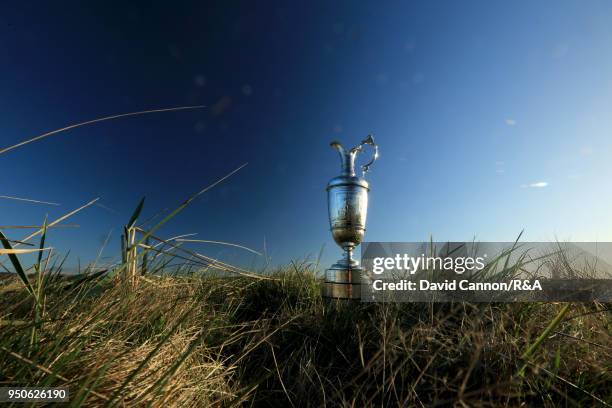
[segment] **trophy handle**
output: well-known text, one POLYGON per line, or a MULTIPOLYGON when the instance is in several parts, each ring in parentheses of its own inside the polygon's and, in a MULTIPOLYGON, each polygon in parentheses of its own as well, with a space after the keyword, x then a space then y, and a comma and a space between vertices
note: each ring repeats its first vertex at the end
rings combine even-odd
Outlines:
POLYGON ((376 161, 379 156, 378 147, 374 141, 373 135, 369 134, 367 138, 362 141, 359 146, 353 149, 356 152, 361 152, 364 146, 368 145, 374 148, 374 153, 371 160, 367 163, 361 166, 362 172, 362 178, 368 172, 371 165, 376 161))

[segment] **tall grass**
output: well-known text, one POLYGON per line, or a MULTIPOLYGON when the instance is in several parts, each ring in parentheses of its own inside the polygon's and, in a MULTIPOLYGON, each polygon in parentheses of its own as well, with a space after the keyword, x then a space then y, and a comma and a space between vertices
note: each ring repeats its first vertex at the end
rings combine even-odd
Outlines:
MULTIPOLYGON (((325 300, 320 297, 320 282, 311 262, 294 262, 264 277, 184 247, 191 242, 225 244, 220 242, 184 239, 191 234, 162 239, 158 231, 195 199, 243 167, 239 168, 182 202, 156 224, 138 223, 145 199, 139 203, 123 229, 120 263, 99 267, 95 261, 73 276, 63 273, 67 254, 61 258, 50 246, 53 228, 97 202, 97 198, 57 219, 34 226, 34 232, 18 240, 0 231, 0 265, 8 271, 4 256, 8 257, 12 273, 0 277, 0 385, 70 387, 70 406, 153 406, 157 407, 254 406, 609 406, 612 401, 612 328, 610 307, 605 304, 555 304, 549 303, 481 304, 455 303, 373 304, 325 300), (25 266, 21 254, 38 254, 33 265, 25 266)), ((0 154, 67 129, 99 121, 93 120, 50 132, 0 150, 0 154)))
MULTIPOLYGON (((52 280, 32 279, 33 293, 45 293, 42 313, 36 305, 42 296, 33 296, 17 278, 6 278, 1 285, 0 383, 9 384, 70 387, 72 406, 301 406, 522 406, 585 406, 604 405, 612 400, 610 310, 603 304, 371 304, 322 300, 319 294, 320 283, 309 263, 294 263, 273 273, 271 279, 261 280, 248 276, 218 277, 199 267, 172 276, 147 272, 126 292, 124 281, 111 274, 91 274, 72 278, 57 276, 61 271, 42 261, 40 271, 52 280), (557 316, 554 326, 548 324, 557 316)), ((158 256, 163 263, 173 257, 172 252, 158 256)))

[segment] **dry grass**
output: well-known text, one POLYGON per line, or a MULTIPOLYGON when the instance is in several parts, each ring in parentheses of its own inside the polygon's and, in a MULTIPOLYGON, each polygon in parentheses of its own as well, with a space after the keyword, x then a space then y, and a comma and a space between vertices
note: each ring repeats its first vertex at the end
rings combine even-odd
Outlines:
MULTIPOLYGON (((65 386, 70 388, 70 406, 152 406, 157 407, 250 406, 591 406, 612 404, 612 330, 610 304, 466 304, 372 304, 322 300, 319 294, 320 282, 307 264, 296 263, 264 278, 182 247, 180 240, 158 238, 153 234, 197 197, 238 171, 241 167, 187 199, 148 230, 136 225, 143 200, 123 229, 121 261, 100 272, 93 264, 77 277, 61 277, 63 261, 45 245, 48 229, 61 226, 68 217, 95 203, 96 199, 53 221, 32 228, 36 231, 18 240, 0 233, 4 254, 9 258, 14 274, 0 278, 0 386, 65 386), (37 262, 25 268, 16 247, 38 237, 37 262)), ((41 135, 0 150, 0 155, 37 140, 76 127, 144 112, 94 119, 41 135)), ((1 259, 0 266, 7 271, 6 258, 1 259)), ((169 111, 192 107, 155 110, 169 111)))
POLYGON ((0 304, 0 385, 69 386, 72 406, 172 406, 181 407, 254 405, 263 406, 577 406, 609 405, 612 401, 612 325, 609 305, 600 303, 567 305, 546 303, 484 304, 452 303, 375 304, 322 300, 319 281, 308 263, 295 263, 269 276, 261 276, 184 248, 178 238, 162 239, 152 234, 209 186, 185 201, 148 231, 135 225, 145 200, 141 200, 123 231, 121 261, 99 272, 95 262, 77 277, 61 276, 63 262, 51 251, 45 251, 48 229, 96 201, 88 203, 19 240, 10 240, 0 232, 0 240, 17 274, 2 280, 0 304), (13 247, 24 243, 39 236, 37 262, 25 269, 13 247))
POLYGON ((32 298, 21 288, 16 288, 13 280, 5 280, 2 294, 1 383, 70 386, 72 405, 105 406, 208 406, 257 405, 288 406, 457 405, 478 406, 559 405, 591 406, 612 401, 610 314, 602 304, 574 304, 555 331, 528 361, 524 375, 519 375, 522 354, 563 306, 554 304, 369 304, 323 301, 318 294, 318 282, 308 268, 296 265, 277 274, 278 280, 254 281, 248 278, 180 277, 150 277, 139 282, 136 290, 128 293, 118 279, 100 279, 71 290, 62 289, 66 284, 62 279, 47 288, 46 318, 38 323, 37 341, 31 344, 32 298))

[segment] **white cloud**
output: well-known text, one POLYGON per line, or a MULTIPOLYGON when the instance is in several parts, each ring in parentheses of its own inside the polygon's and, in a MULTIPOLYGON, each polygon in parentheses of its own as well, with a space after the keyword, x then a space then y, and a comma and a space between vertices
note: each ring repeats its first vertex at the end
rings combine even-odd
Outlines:
POLYGON ((496 169, 496 173, 499 174, 504 174, 505 172, 505 162, 503 161, 496 161, 495 163, 496 169))
POLYGON ((524 184, 520 186, 523 188, 543 188, 548 186, 548 182, 542 181, 538 182, 536 182, 528 184, 524 184))
POLYGON ((511 118, 507 118, 506 120, 505 118, 505 123, 509 126, 515 126, 516 124, 516 120, 511 118))

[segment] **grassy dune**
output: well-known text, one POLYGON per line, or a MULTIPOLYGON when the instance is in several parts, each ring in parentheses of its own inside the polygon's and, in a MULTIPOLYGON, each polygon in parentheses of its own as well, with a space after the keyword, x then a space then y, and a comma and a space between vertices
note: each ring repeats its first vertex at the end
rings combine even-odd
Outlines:
MULTIPOLYGON (((48 247, 48 233, 85 208, 96 203, 95 199, 59 218, 35 227, 33 233, 18 239, 0 232, 0 265, 7 273, 0 278, 0 386, 65 386, 70 388, 70 406, 153 406, 157 407, 240 406, 591 406, 612 404, 612 312, 608 304, 467 304, 372 304, 323 300, 320 296, 320 283, 308 263, 295 263, 265 277, 185 249, 180 240, 158 238, 157 231, 200 195, 238 171, 241 167, 185 200, 154 225, 136 225, 145 200, 141 201, 123 229, 120 262, 102 267, 93 262, 78 276, 63 275, 64 259, 48 247), (23 265, 24 253, 37 258, 32 265, 23 265)), ((186 107, 111 116, 71 125, 0 150, 0 155, 37 140, 79 126, 123 116, 196 107, 186 107)))
POLYGON ((276 280, 258 280, 247 277, 227 278, 188 276, 161 277, 152 275, 139 280, 135 288, 128 290, 121 279, 101 277, 77 284, 64 278, 48 279, 43 315, 37 318, 33 298, 16 278, 4 278, 1 289, 0 380, 3 384, 70 386, 72 405, 105 406, 224 406, 243 405, 298 406, 440 405, 495 406, 543 405, 592 406, 612 401, 611 313, 599 304, 571 305, 559 324, 529 358, 520 358, 564 306, 559 304, 371 304, 323 301, 319 295, 319 282, 306 266, 294 265, 273 275, 276 280))

